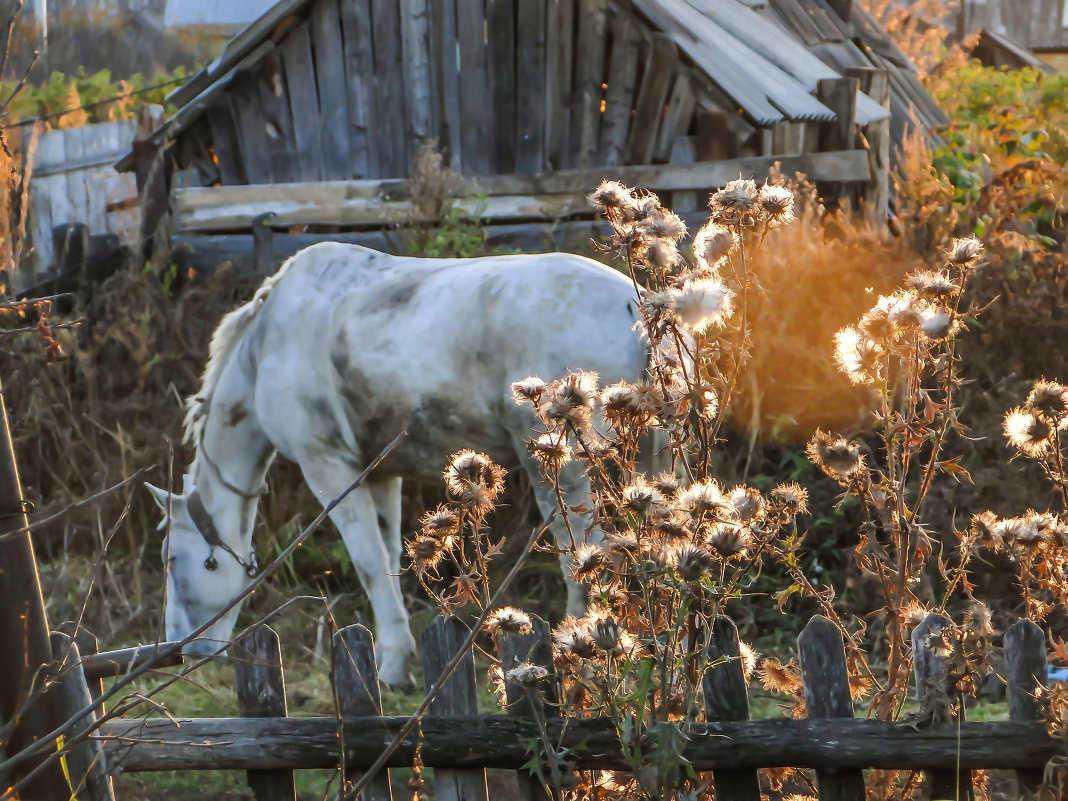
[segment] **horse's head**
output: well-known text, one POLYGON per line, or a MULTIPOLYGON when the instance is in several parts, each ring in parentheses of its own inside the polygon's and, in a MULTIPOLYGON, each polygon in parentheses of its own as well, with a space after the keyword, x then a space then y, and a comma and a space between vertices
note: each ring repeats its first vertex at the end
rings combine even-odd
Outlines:
MULTIPOLYGON (((222 544, 212 516, 207 511, 189 476, 185 476, 184 493, 177 495, 149 484, 145 485, 165 515, 159 529, 166 531, 162 547, 162 556, 167 577, 165 621, 166 637, 169 642, 184 639, 225 609, 232 599, 246 587, 254 571, 254 561, 240 558, 229 547, 222 544)), ((240 606, 236 604, 185 648, 185 653, 212 653, 222 648, 231 636, 240 606)))

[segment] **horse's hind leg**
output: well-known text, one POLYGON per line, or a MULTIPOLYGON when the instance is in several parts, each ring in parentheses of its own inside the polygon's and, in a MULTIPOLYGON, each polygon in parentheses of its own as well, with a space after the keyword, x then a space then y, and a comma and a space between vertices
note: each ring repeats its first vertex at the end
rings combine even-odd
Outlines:
MULTIPOLYGON (((398 684, 407 681, 406 659, 415 655, 415 642, 410 631, 408 615, 400 592, 399 571, 400 526, 399 519, 399 482, 387 489, 382 489, 380 483, 381 498, 389 500, 383 506, 392 509, 394 493, 396 497, 396 518, 391 520, 391 512, 383 515, 390 528, 396 530, 396 537, 380 528, 375 491, 367 486, 358 487, 331 512, 331 518, 339 529, 373 609, 377 639, 376 654, 381 679, 388 684, 398 684)), ((356 477, 357 471, 343 459, 318 455, 300 463, 307 482, 324 506, 342 493, 356 477)))
POLYGON ((401 516, 401 499, 402 479, 397 477, 373 481, 368 481, 366 485, 372 496, 379 528, 389 559, 389 575, 400 576, 400 558, 402 547, 401 516))

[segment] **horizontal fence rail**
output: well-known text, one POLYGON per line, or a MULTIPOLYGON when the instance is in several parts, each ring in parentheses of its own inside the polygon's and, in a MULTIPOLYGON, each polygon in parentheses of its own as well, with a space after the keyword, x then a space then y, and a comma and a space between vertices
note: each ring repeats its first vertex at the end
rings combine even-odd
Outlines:
MULTIPOLYGON (((686 729, 688 740, 682 754, 699 771, 771 767, 961 769, 1042 767, 1060 749, 1060 742, 1048 736, 1044 724, 1004 721, 921 727, 910 724, 857 719, 820 720, 778 719, 756 721, 700 723, 686 729)), ((125 771, 194 770, 220 769, 259 770, 284 765, 295 769, 332 768, 338 766, 338 726, 334 717, 253 719, 243 718, 109 721, 99 729, 111 764, 125 771)), ((540 735, 535 721, 505 714, 440 718, 428 717, 421 722, 423 764, 428 767, 472 767, 517 769, 530 760, 529 743, 540 735)), ((567 748, 581 769, 627 769, 614 723, 606 719, 550 719, 546 725, 552 740, 567 748)), ((408 720, 406 716, 352 718, 343 723, 346 767, 368 768, 408 720)), ((414 733, 391 756, 388 767, 411 767, 417 745, 414 733)))
MULTIPOLYGON (((485 769, 516 770, 520 795, 529 801, 548 798, 543 783, 530 772, 531 743, 547 736, 576 769, 632 770, 614 720, 606 718, 564 718, 548 705, 541 730, 530 705, 513 691, 507 713, 478 714, 474 665, 470 651, 446 681, 417 728, 403 738, 382 766, 377 760, 409 722, 408 716, 383 716, 371 633, 358 624, 335 633, 331 673, 335 717, 287 718, 281 653, 277 636, 267 625, 251 630, 229 650, 237 678, 241 717, 206 719, 147 718, 102 720, 84 751, 96 769, 85 768, 89 788, 106 788, 106 775, 127 771, 202 770, 246 770, 257 801, 288 801, 294 797, 294 769, 338 769, 344 798, 360 783, 364 801, 391 798, 389 769, 419 764, 434 769, 439 801, 488 801, 485 769), (368 780, 362 777, 373 767, 378 771, 368 780)), ((842 633, 832 621, 817 615, 808 622, 798 641, 807 719, 749 720, 748 686, 743 676, 737 630, 730 619, 719 617, 709 629, 707 648, 710 666, 702 679, 706 722, 678 726, 684 759, 697 771, 707 773, 723 796, 739 801, 760 799, 759 768, 814 768, 821 801, 864 799, 863 769, 923 771, 931 797, 973 798, 971 770, 1014 769, 1021 790, 1037 787, 1047 762, 1065 750, 1062 740, 1048 734, 1034 692, 1045 679, 1046 642, 1043 630, 1027 620, 1010 627, 1005 636, 1005 676, 1011 720, 998 722, 875 721, 856 718, 850 697, 842 633)), ((939 636, 949 619, 933 613, 913 631, 917 699, 930 691, 950 692, 939 636)), ((531 632, 496 632, 496 649, 505 670, 527 660, 554 672, 549 624, 532 615, 531 632)), ((437 618, 422 635, 423 662, 428 686, 435 685, 468 638, 468 630, 454 618, 437 618)), ((114 665, 170 656, 169 643, 87 657, 114 665)), ((110 801, 108 794, 91 792, 83 801, 110 801)), ((551 675, 545 684, 552 702, 555 683, 551 675)), ((68 645, 67 658, 77 661, 78 651, 68 645)), ((96 647, 86 635, 81 638, 90 653, 96 647)))

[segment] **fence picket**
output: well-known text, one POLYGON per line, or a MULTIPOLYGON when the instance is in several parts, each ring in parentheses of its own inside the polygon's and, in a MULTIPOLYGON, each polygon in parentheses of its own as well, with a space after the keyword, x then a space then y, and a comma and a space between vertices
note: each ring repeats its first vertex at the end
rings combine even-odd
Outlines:
MULTIPOLYGON (((235 669, 239 709, 243 717, 287 717, 287 705, 279 639, 277 634, 266 624, 251 631, 229 650, 235 669)), ((294 801, 296 794, 293 770, 279 769, 274 770, 247 771, 247 781, 258 801, 294 801)))
MULTIPOLYGON (((714 622, 707 647, 707 654, 712 666, 706 671, 702 681, 706 716, 708 721, 745 721, 750 719, 747 685, 740 656, 740 647, 737 629, 733 621, 725 617, 718 617, 714 622)), ((713 774, 717 797, 740 801, 760 801, 761 797, 757 772, 750 770, 715 770, 713 774)))
MULTIPOLYGON (((428 691, 441 675, 443 667, 463 645, 468 631, 456 618, 439 616, 430 625, 421 636, 425 682, 428 691)), ((452 675, 448 678, 426 713, 427 717, 478 714, 473 654, 469 650, 452 675)), ((434 795, 437 801, 489 801, 485 769, 452 770, 438 767, 434 773, 434 795)))
MULTIPOLYGON (((541 708, 540 712, 536 712, 522 689, 514 684, 505 683, 508 714, 524 717, 534 717, 537 713, 551 718, 558 715, 558 697, 555 673, 553 665, 550 629, 548 623, 535 615, 530 615, 531 629, 529 633, 498 631, 496 637, 498 653, 502 670, 505 675, 512 669, 525 662, 529 662, 547 669, 550 673, 542 685, 546 703, 541 708)), ((542 801, 551 797, 544 784, 534 775, 526 771, 520 771, 518 778, 520 793, 526 801, 542 801)))
MULTIPOLYGON (((1007 691, 1010 721, 1030 721, 1041 720, 1041 714, 1034 691, 1045 684, 1047 668, 1046 637, 1042 629, 1032 621, 1024 619, 1017 622, 1007 630, 1004 639, 1007 679, 1007 691)), ((1015 770, 1019 791, 1034 792, 1043 779, 1043 770, 1015 770)))
MULTIPOLYGON (((804 689, 806 716, 810 719, 837 718, 850 718, 854 717, 842 634, 832 621, 821 615, 814 615, 798 638, 799 655, 804 689)), ((820 801, 865 801, 864 773, 856 769, 837 772, 817 770, 817 777, 820 801)))
MULTIPOLYGON (((951 625, 950 618, 933 612, 913 629, 911 636, 914 660, 914 674, 917 700, 921 702, 928 692, 937 692, 946 697, 951 697, 947 676, 945 651, 941 645, 941 632, 945 626, 951 625)), ((929 797, 939 799, 948 798, 968 801, 974 797, 970 771, 956 771, 928 771, 929 787, 929 797)), ((959 713, 960 721, 964 721, 964 710, 962 705, 959 713)))
MULTIPOLYGON (((82 801, 114 801, 114 793, 102 744, 99 740, 91 739, 74 746, 67 755, 65 768, 68 773, 71 789, 68 797, 82 801)), ((90 705, 92 697, 82 666, 82 661, 77 642, 71 635, 54 630, 50 635, 50 642, 58 673, 55 686, 56 704, 62 711, 63 717, 72 716, 90 705)), ((98 712, 88 714, 74 726, 68 735, 68 739, 78 736, 93 726, 97 722, 98 712)))
MULTIPOLYGON (((381 716, 381 697, 374 651, 373 637, 367 628, 359 624, 354 624, 340 630, 333 637, 332 682, 342 744, 340 759, 342 782, 339 798, 347 801, 351 787, 362 775, 362 771, 352 770, 346 765, 348 750, 344 745, 344 721, 352 718, 381 716)), ((383 770, 358 797, 362 801, 392 801, 388 770, 383 770)))

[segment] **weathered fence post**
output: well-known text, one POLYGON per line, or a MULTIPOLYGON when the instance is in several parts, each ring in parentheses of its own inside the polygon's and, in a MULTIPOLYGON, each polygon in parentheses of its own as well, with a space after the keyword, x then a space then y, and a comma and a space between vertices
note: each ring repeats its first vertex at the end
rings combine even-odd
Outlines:
MULTIPOLYGON (((421 635, 425 683, 428 692, 439 679, 446 664, 464 644, 468 631, 456 618, 438 616, 421 635)), ((426 714, 427 717, 441 716, 478 715, 473 655, 469 649, 460 663, 433 700, 426 714)), ((488 796, 485 769, 455 770, 437 767, 434 772, 434 794, 437 801, 488 801, 488 796)))
MULTIPOLYGON (((505 680, 506 697, 509 714, 525 717, 534 717, 536 713, 548 717, 558 715, 558 703, 557 682, 553 665, 550 629, 548 623, 535 615, 530 615, 531 629, 529 633, 498 631, 496 637, 498 653, 502 671, 505 677, 510 670, 525 662, 529 662, 546 669, 549 673, 542 686, 546 703, 541 706, 540 712, 536 712, 522 688, 505 680)), ((544 784, 535 775, 521 770, 518 775, 520 792, 528 801, 540 801, 550 797, 544 784)))
MULTIPOLYGON (((82 667, 90 694, 94 700, 102 694, 103 690, 102 678, 98 676, 90 676, 86 666, 90 658, 99 652, 99 645, 98 638, 90 631, 78 625, 76 621, 65 621, 58 625, 55 631, 71 636, 77 645, 81 657, 82 667)), ((100 709, 99 713, 103 713, 104 709, 100 709)))
MULTIPOLYGON (((944 628, 952 625, 951 620, 943 615, 932 613, 913 629, 911 636, 914 662, 914 674, 917 700, 921 702, 928 693, 933 691, 946 698, 952 698, 946 670, 946 654, 942 644, 941 635, 944 628)), ((961 801, 968 801, 974 797, 970 771, 941 770, 928 772, 929 784, 929 797, 935 799, 957 799, 961 801)), ((960 704, 959 721, 964 721, 964 707, 960 704)), ((955 722, 959 719, 955 716, 951 719, 955 722)))
MULTIPOLYGON (((51 677, 57 683, 48 692, 57 695, 58 707, 70 718, 91 704, 92 698, 81 663, 81 656, 77 643, 70 635, 60 632, 54 632, 49 636, 55 662, 55 674, 51 677)), ((114 794, 104 755, 102 742, 90 739, 71 748, 66 757, 66 766, 71 785, 64 797, 74 797, 88 801, 114 801, 114 794)), ((82 735, 91 728, 98 718, 98 713, 89 713, 69 731, 68 739, 82 735)))
MULTIPOLYGON (((1042 629, 1032 621, 1024 619, 1017 622, 1006 631, 1004 642, 1007 678, 1007 691, 1010 719, 1016 721, 1031 721, 1040 720, 1041 716, 1036 696, 1036 690, 1045 684, 1047 668, 1046 638, 1042 629)), ((1016 770, 1016 777, 1019 791, 1033 792, 1043 781, 1043 770, 1016 770)))
MULTIPOLYGON (((863 186, 864 213, 875 231, 882 233, 886 230, 890 195, 889 179, 891 134, 889 117, 883 120, 872 122, 862 129, 867 151, 870 174, 869 179, 863 186)), ((846 69, 846 76, 859 80, 859 90, 888 110, 890 105, 889 71, 873 67, 851 67, 846 69)))
MULTIPOLYGON (((340 630, 334 635, 332 680, 336 711, 339 717, 339 733, 340 737, 339 760, 342 780, 339 797, 342 801, 348 800, 350 788, 362 777, 362 772, 348 768, 344 731, 346 720, 356 717, 381 716, 381 698, 372 636, 369 630, 360 624, 354 624, 340 630)), ((359 797, 360 801, 392 801, 388 770, 376 775, 359 797)))
MULTIPOLYGON (((61 722, 59 710, 41 691, 38 672, 52 660, 48 625, 30 533, 26 529, 28 523, 2 390, 0 385, 0 536, 0 558, 0 641, 6 645, 0 649, 0 727, 18 721, 0 749, 0 756, 13 757, 61 722)), ((27 798, 61 798, 67 789, 58 759, 54 761, 22 789, 21 796, 27 798)), ((9 774, 0 775, 0 787, 8 788, 40 763, 40 759, 24 761, 9 774)))
MULTIPOLYGON (((745 721, 750 719, 750 714, 746 682, 740 655, 740 645, 736 626, 728 617, 718 617, 714 622, 707 647, 707 654, 711 665, 705 673, 702 681, 706 718, 710 721, 745 721)), ((717 797, 734 801, 760 801, 761 797, 758 776, 754 770, 714 770, 713 775, 717 797)))
MULTIPOLYGON (((287 705, 279 639, 277 634, 268 625, 261 625, 249 632, 231 647, 230 656, 235 668, 239 708, 242 716, 254 718, 287 716, 287 705)), ((294 774, 292 770, 279 769, 275 770, 251 770, 247 772, 247 781, 258 801, 295 801, 296 795, 294 774)))
MULTIPOLYGON (((856 147, 856 126, 859 82, 857 78, 851 77, 820 79, 817 86, 817 96, 819 101, 836 113, 836 121, 824 124, 820 145, 821 149, 829 151, 852 150, 856 147)), ((828 184, 827 192, 829 197, 837 197, 841 200, 848 199, 852 204, 854 191, 851 184, 841 183, 828 184)))
MULTIPOLYGON (((832 621, 821 615, 814 615, 798 638, 799 653, 807 718, 812 719, 835 718, 850 718, 854 715, 842 634, 832 621)), ((820 801, 865 801, 865 786, 862 772, 858 770, 831 771, 817 770, 817 776, 820 801)))

